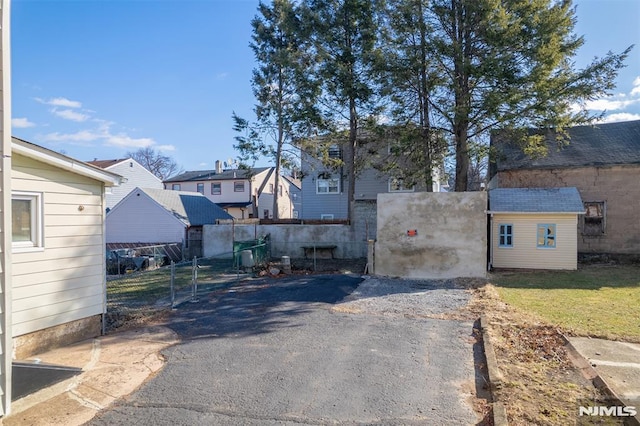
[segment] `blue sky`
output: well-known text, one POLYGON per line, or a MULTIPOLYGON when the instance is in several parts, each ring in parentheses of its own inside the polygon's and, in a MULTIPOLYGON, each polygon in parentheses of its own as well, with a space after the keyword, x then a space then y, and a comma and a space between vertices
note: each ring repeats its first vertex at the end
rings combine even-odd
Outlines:
MULTIPOLYGON (((248 46, 251 35, 250 21, 256 13, 258 1, 248 0, 13 0, 11 6, 13 135, 82 160, 121 158, 126 152, 149 146, 171 156, 186 170, 213 168, 214 161, 236 157, 231 116, 233 111, 246 118, 251 118, 254 101, 250 81, 254 63, 253 54, 248 46)), ((640 119, 640 0, 578 0, 576 33, 587 39, 576 60, 578 66, 586 65, 594 56, 602 56, 608 51, 620 52, 632 44, 636 44, 617 80, 616 95, 590 104, 593 109, 607 110, 607 121, 622 121, 640 119)))

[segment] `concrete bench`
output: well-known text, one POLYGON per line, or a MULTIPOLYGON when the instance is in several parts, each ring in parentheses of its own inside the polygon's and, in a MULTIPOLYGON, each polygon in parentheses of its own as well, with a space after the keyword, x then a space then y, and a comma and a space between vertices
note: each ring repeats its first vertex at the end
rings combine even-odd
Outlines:
POLYGON ((318 259, 334 259, 334 252, 337 247, 336 245, 316 245, 314 246, 301 246, 304 251, 304 257, 308 259, 314 257, 318 259))

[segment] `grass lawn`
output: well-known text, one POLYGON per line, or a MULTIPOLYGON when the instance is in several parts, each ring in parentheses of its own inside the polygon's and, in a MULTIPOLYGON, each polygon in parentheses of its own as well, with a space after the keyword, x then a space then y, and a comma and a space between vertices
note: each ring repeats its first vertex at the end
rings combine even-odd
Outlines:
POLYGON ((577 335, 640 342, 640 266, 581 265, 577 271, 546 271, 496 272, 491 275, 491 279, 503 301, 521 310, 535 314, 544 320, 560 327, 564 332, 577 335))

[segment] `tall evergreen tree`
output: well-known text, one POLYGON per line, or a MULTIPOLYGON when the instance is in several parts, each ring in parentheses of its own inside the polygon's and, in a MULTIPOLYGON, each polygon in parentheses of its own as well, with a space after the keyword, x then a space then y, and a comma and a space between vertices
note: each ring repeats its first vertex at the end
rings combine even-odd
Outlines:
POLYGON ((304 0, 304 21, 310 30, 309 34, 316 60, 316 68, 310 69, 322 83, 322 91, 319 105, 326 121, 333 124, 334 129, 348 127, 348 142, 344 145, 343 160, 346 171, 348 207, 348 219, 353 219, 358 138, 358 132, 362 119, 374 113, 372 105, 376 97, 376 89, 373 77, 374 68, 373 64, 378 32, 378 24, 375 19, 379 11, 376 0, 304 0))
MULTIPOLYGON (((574 110, 573 106, 606 94, 614 88, 614 80, 631 47, 619 54, 609 53, 602 58, 597 58, 583 70, 575 70, 572 60, 584 39, 573 34, 576 19, 571 0, 433 0, 431 6, 433 17, 433 31, 430 37, 433 59, 438 65, 436 72, 445 79, 431 99, 431 107, 446 120, 448 129, 452 136, 456 159, 455 191, 467 191, 469 164, 469 141, 479 138, 494 128, 552 127, 560 131, 568 126, 587 123, 595 118, 584 109, 574 110)), ((520 136, 526 151, 533 152, 541 149, 541 138, 527 137, 523 132, 520 136)))
POLYGON ((290 0, 274 0, 270 6, 260 1, 258 8, 259 14, 252 20, 253 34, 250 46, 254 53, 258 66, 253 70, 252 84, 257 103, 254 110, 257 119, 254 123, 233 114, 234 129, 241 134, 236 137, 238 144, 233 146, 240 152, 240 161, 244 166, 250 160, 254 161, 263 155, 275 161, 275 178, 273 204, 273 219, 279 218, 279 207, 278 203, 281 171, 283 167, 291 164, 293 154, 289 148, 295 147, 296 137, 302 132, 317 118, 315 99, 318 87, 305 74, 310 62, 310 57, 305 46, 305 35, 294 2, 290 0))

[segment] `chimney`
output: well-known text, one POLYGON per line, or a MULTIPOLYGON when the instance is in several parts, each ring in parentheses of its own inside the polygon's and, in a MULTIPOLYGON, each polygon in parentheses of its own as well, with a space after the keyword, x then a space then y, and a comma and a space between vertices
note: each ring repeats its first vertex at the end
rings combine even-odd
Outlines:
POLYGON ((222 164, 220 160, 216 160, 215 163, 215 170, 216 174, 221 174, 222 172, 222 164))

